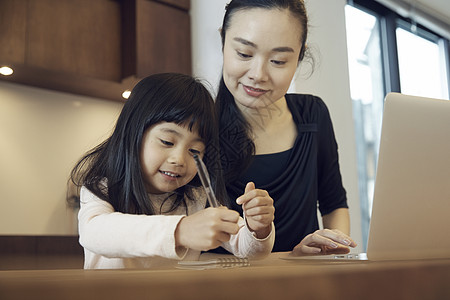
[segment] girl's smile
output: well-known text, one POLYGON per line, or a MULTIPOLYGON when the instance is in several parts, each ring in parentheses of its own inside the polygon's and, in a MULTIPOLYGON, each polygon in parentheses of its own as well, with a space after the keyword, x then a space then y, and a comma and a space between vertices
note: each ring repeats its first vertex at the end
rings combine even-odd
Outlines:
POLYGON ((181 176, 175 173, 164 171, 160 171, 161 173, 162 174, 168 177, 168 179, 177 179, 175 178, 179 177, 181 176))
POLYGON ((197 172, 193 155, 196 154, 202 157, 205 147, 204 143, 195 130, 191 131, 186 127, 169 122, 161 122, 148 128, 144 134, 140 156, 141 162, 141 167, 147 192, 153 194, 157 194, 174 191, 178 188, 187 184, 193 179, 197 172))

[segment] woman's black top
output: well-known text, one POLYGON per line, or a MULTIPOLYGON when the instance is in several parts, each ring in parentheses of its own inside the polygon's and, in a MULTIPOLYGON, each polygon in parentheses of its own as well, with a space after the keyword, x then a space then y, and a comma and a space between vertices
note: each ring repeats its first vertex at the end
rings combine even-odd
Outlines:
POLYGON ((278 153, 259 155, 254 156, 254 160, 243 176, 236 181, 227 184, 227 191, 232 201, 232 208, 242 213, 242 208, 233 201, 243 193, 247 182, 253 181, 258 188, 267 190, 274 201, 275 213, 274 221, 276 230, 274 252, 283 251, 291 251, 305 236, 319 229, 317 214, 317 206, 323 216, 339 208, 348 208, 345 188, 343 188, 338 159, 337 145, 330 116, 326 105, 319 97, 301 94, 286 94, 286 101, 297 127, 298 135, 292 149, 278 153))

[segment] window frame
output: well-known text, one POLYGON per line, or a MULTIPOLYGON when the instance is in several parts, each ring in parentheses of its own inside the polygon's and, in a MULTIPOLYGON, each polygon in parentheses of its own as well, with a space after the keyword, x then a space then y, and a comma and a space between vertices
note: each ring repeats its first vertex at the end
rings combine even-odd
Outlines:
POLYGON ((437 43, 442 43, 444 58, 446 62, 445 66, 447 75, 447 89, 450 95, 450 41, 444 37, 421 25, 408 18, 402 16, 381 4, 375 1, 359 0, 348 0, 347 4, 373 15, 379 19, 380 27, 381 45, 383 69, 384 87, 385 94, 392 92, 401 92, 400 77, 397 49, 396 29, 399 27, 411 31, 405 24, 414 24, 418 30, 414 33, 421 37, 437 43))

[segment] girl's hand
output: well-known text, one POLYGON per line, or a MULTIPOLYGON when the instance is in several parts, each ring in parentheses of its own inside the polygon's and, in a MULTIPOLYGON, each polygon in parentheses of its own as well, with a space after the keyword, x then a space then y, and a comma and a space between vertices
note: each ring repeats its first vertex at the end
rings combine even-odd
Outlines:
POLYGON ((256 189, 253 182, 249 182, 246 186, 244 195, 237 198, 236 203, 241 205, 246 219, 247 225, 249 229, 255 232, 257 237, 261 239, 267 237, 270 233, 272 229, 271 225, 274 219, 274 213, 275 209, 273 205, 273 199, 271 198, 266 190, 256 189))
POLYGON ((356 243, 348 236, 336 229, 332 230, 328 229, 324 229, 322 230, 318 230, 313 233, 308 235, 296 246, 293 248, 292 255, 298 256, 320 254, 324 255, 329 254, 345 254, 350 252, 350 247, 356 247, 356 243))
POLYGON ((237 223, 239 219, 239 215, 237 212, 224 207, 213 208, 209 207, 194 214, 184 217, 179 223, 175 233, 175 237, 176 247, 183 247, 201 251, 205 251, 216 248, 224 242, 229 241, 231 235, 238 233, 239 227, 237 223))

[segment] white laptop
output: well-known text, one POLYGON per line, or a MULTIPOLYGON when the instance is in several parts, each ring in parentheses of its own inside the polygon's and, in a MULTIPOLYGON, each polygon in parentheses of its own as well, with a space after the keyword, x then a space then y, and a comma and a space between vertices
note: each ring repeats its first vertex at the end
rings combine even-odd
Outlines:
POLYGON ((368 241, 367 254, 332 255, 300 257, 290 257, 286 259, 313 259, 362 260, 367 259, 371 261, 450 258, 450 101, 411 96, 395 93, 386 95, 383 119, 381 138, 372 212, 368 241))

